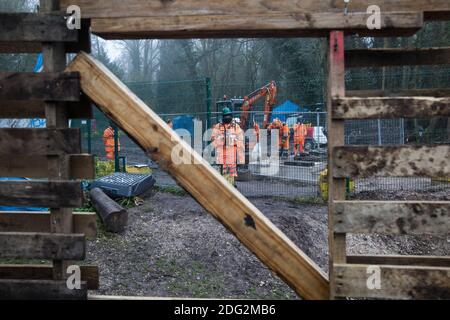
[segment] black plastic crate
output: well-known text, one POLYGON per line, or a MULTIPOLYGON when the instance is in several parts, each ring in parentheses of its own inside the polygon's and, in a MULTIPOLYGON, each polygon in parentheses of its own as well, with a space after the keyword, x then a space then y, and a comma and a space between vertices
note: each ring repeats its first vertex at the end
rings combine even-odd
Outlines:
POLYGON ((155 181, 154 177, 150 174, 144 174, 126 173, 118 172, 97 179, 91 184, 91 188, 100 188, 107 194, 111 197, 127 197, 136 196, 143 193, 149 189, 154 185, 155 181))

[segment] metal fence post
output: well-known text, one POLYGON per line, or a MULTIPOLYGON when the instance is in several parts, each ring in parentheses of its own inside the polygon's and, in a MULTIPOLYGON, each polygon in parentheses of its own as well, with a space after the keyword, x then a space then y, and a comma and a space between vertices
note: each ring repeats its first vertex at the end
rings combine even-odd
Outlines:
POLYGON ((114 130, 114 150, 115 172, 120 172, 119 155, 119 151, 118 140, 119 142, 118 136, 119 132, 118 131, 117 125, 114 124, 113 128, 114 130))
POLYGON ((91 137, 92 139, 91 130, 92 130, 91 123, 91 119, 87 119, 87 140, 88 153, 91 154, 92 148, 91 137))
POLYGON ((209 129, 211 126, 211 104, 212 100, 211 87, 211 79, 208 77, 205 78, 206 99, 206 106, 207 114, 206 125, 206 129, 209 129))

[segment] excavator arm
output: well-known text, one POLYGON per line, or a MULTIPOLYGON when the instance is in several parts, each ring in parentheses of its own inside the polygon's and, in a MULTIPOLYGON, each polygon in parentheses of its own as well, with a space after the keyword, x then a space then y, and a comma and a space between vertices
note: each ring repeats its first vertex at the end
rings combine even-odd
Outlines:
POLYGON ((242 128, 247 128, 249 115, 249 111, 251 110, 253 104, 260 100, 261 98, 265 97, 264 109, 264 113, 263 128, 267 128, 269 121, 271 112, 276 99, 277 89, 275 81, 271 81, 270 83, 256 90, 248 95, 244 97, 244 101, 241 108, 241 115, 240 119, 242 128))

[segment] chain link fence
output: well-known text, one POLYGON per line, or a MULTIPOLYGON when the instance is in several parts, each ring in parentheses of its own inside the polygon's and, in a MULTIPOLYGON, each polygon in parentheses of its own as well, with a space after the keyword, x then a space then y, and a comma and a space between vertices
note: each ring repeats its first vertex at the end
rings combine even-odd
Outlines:
MULTIPOLYGON (((319 102, 299 106, 299 110, 290 112, 277 111, 272 114, 272 119, 276 117, 290 125, 291 131, 289 154, 287 158, 274 160, 278 165, 278 170, 272 170, 271 160, 250 161, 247 169, 240 173, 237 183, 238 189, 247 197, 279 197, 292 199, 317 197, 325 186, 320 183, 320 178, 327 166, 327 126, 323 103, 318 96, 319 102), (306 152, 300 159, 294 159, 293 133, 292 128, 299 116, 312 128, 305 141, 306 152)), ((174 122, 174 129, 185 129, 194 137, 194 122, 199 123, 201 137, 207 129, 221 120, 221 108, 215 102, 221 100, 223 92, 230 92, 232 96, 239 97, 238 92, 248 92, 251 85, 238 85, 215 88, 207 78, 202 80, 153 83, 129 83, 128 86, 145 102, 166 121, 170 119, 174 122)), ((345 143, 353 145, 399 145, 419 143, 434 144, 450 144, 450 120, 437 118, 431 121, 419 119, 390 119, 345 121, 345 143)), ((349 193, 407 190, 411 191, 450 190, 449 177, 423 178, 393 178, 381 178, 359 179, 349 182, 349 193)), ((83 149, 96 155, 101 159, 106 159, 102 138, 103 132, 110 122, 102 113, 95 109, 93 121, 73 121, 72 126, 81 128, 83 140, 83 149)), ((150 162, 141 149, 125 133, 120 132, 120 156, 125 158, 127 165, 151 165, 158 184, 167 185, 175 185, 174 181, 150 162)), ((254 120, 262 127, 263 114, 261 105, 257 105, 250 113, 249 124, 254 120)), ((289 97, 279 94, 277 101, 281 104, 289 97)), ((203 149, 209 143, 206 137, 202 143, 203 149)), ((279 84, 279 91, 283 92, 285 88, 279 84)), ((239 117, 239 110, 233 116, 239 117)), ((317 81, 310 86, 319 85, 317 81)), ((353 79, 359 79, 355 74, 353 79)))

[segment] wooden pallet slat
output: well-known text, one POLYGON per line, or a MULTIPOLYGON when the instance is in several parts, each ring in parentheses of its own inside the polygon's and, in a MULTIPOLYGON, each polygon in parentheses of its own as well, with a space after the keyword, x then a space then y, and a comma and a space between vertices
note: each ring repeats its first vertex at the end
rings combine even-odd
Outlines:
POLYGON ((86 282, 82 281, 81 284, 81 289, 70 289, 68 288, 65 280, 9 280, 0 279, 0 299, 5 300, 87 300, 87 293, 86 282))
MULTIPOLYGON (((49 175, 47 161, 47 157, 37 155, 27 156, 17 155, 13 157, 9 155, 0 154, 0 176, 24 177, 29 178, 47 178, 49 175), (33 166, 29 166, 31 162, 33 166)), ((70 168, 70 179, 95 179, 95 171, 94 156, 89 154, 72 154, 67 156, 70 168)))
POLYGON ((65 18, 62 14, 56 13, 47 14, 37 13, 0 13, 0 30, 3 30, 0 34, 0 41, 5 42, 15 41, 30 42, 49 42, 53 41, 62 42, 78 42, 78 29, 71 30, 67 27, 65 18))
POLYGON ((381 49, 378 48, 374 49, 355 49, 347 50, 345 61, 346 67, 351 68, 380 67, 396 66, 419 65, 439 65, 450 64, 450 48, 431 48, 409 49, 397 48, 381 49))
POLYGON ((45 233, 5 232, 0 232, 0 259, 31 259, 84 260, 86 244, 84 235, 80 234, 67 234, 45 233))
MULTIPOLYGON (((118 2, 114 0, 105 0, 101 1, 91 0, 61 0, 61 8, 65 8, 69 5, 74 4, 80 6, 84 17, 89 18, 151 17, 166 17, 195 15, 237 15, 250 16, 260 14, 277 13, 292 14, 331 13, 336 12, 343 13, 346 4, 342 1, 326 0, 306 1, 300 0, 296 1, 288 0, 277 1, 276 5, 270 6, 263 0, 250 0, 237 4, 229 1, 209 0, 207 6, 203 1, 188 0, 188 1, 164 3, 156 1, 138 0, 130 0, 118 2)), ((413 12, 425 12, 428 19, 450 17, 450 5, 447 0, 431 0, 426 2, 419 0, 352 0, 349 4, 349 12, 366 12, 369 5, 377 5, 381 7, 384 13, 389 12, 399 12, 407 10, 413 12)))
POLYGON ((395 234, 446 234, 450 228, 450 201, 344 201, 334 201, 335 219, 334 228, 336 233, 355 233, 359 234, 368 233, 395 234))
POLYGON ((333 99, 332 110, 332 115, 334 119, 372 119, 381 118, 385 119, 394 118, 420 118, 443 117, 450 117, 450 97, 445 98, 423 97, 373 97, 367 98, 347 97, 343 98, 333 99))
POLYGON ((25 156, 42 155, 46 156, 51 155, 76 154, 81 153, 81 144, 80 129, 78 128, 57 129, 39 128, 0 128, 0 155, 20 155, 25 156))
POLYGON ((19 72, 15 73, 9 72, 0 72, 0 100, 28 100, 51 101, 80 101, 79 74, 66 72, 45 72, 39 73, 19 72))
POLYGON ((450 267, 450 256, 424 256, 392 255, 348 255, 347 258, 347 263, 352 264, 379 265, 410 265, 417 266, 440 267, 450 267))
POLYGON ((334 267, 337 279, 337 284, 336 295, 340 297, 379 298, 390 299, 450 299, 450 268, 440 267, 402 266, 379 265, 381 289, 369 289, 367 284, 369 276, 373 273, 368 272, 369 265, 341 264, 335 264, 334 267))
POLYGON ((338 13, 282 14, 274 12, 266 14, 238 15, 199 15, 148 17, 129 17, 93 19, 92 24, 92 32, 106 39, 155 38, 203 38, 226 37, 239 37, 246 36, 250 37, 311 36, 318 37, 325 36, 332 30, 338 28, 345 31, 349 34, 357 33, 365 35, 377 36, 400 35, 411 35, 417 32, 423 25, 423 14, 418 12, 402 12, 386 13, 382 15, 380 30, 368 30, 367 25, 368 13, 350 13, 346 15, 342 12, 338 13))
POLYGON ((334 169, 333 173, 334 177, 350 177, 359 178, 375 176, 394 177, 408 177, 412 176, 429 177, 450 177, 450 145, 423 146, 415 145, 399 146, 340 146, 334 148, 334 156, 331 163, 334 169))
POLYGON ((450 88, 428 88, 426 89, 400 89, 378 90, 350 90, 346 91, 346 95, 349 97, 361 98, 374 97, 425 97, 446 98, 450 97, 450 88))
MULTIPOLYGON (((26 280, 52 280, 53 274, 52 265, 30 264, 23 264, 19 265, 15 264, 4 264, 0 266, 0 279, 7 280, 5 279, 26 280)), ((87 265, 80 265, 81 277, 81 281, 86 283, 86 289, 91 290, 98 290, 99 286, 99 270, 97 266, 87 265)))
MULTIPOLYGON (((45 102, 36 100, 27 101, 17 100, 0 100, 0 119, 24 119, 45 118, 45 102)), ((67 115, 68 119, 89 119, 93 118, 92 103, 82 94, 79 102, 67 102, 64 107, 67 111, 67 115)))
MULTIPOLYGON (((34 212, 0 211, 0 232, 25 232, 48 233, 51 231, 51 219, 49 212, 34 212)), ((73 213, 73 232, 79 234, 83 234, 87 237, 94 237, 97 235, 96 214, 95 212, 87 213, 73 213)))
POLYGON ((50 181, 46 182, 38 181, 0 181, 0 205, 11 206, 24 206, 45 207, 56 208, 63 207, 67 208, 74 207, 80 207, 83 203, 83 195, 80 182, 72 181, 50 181))

